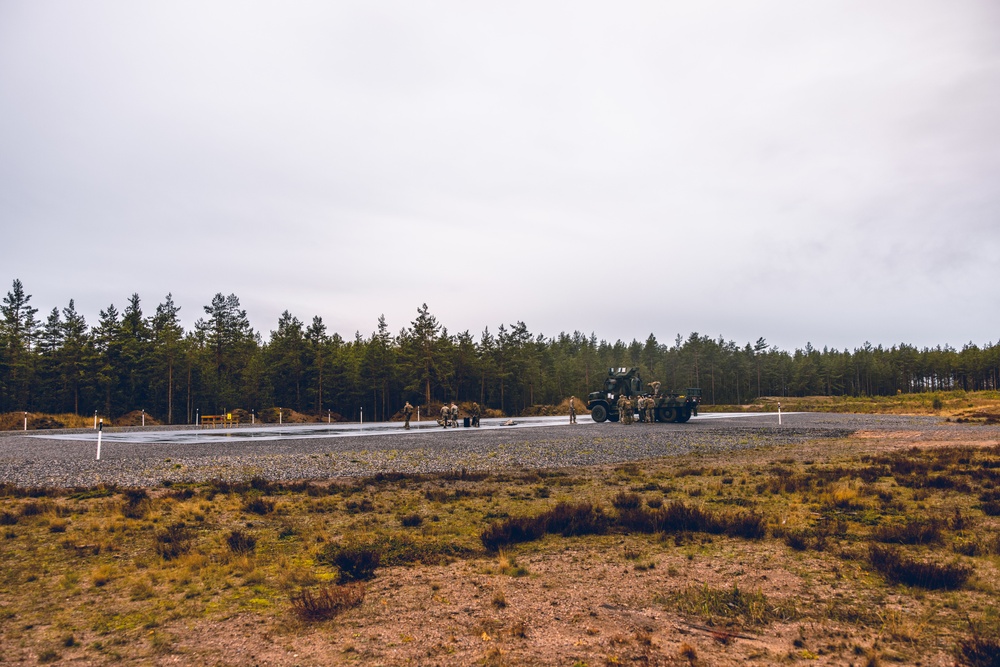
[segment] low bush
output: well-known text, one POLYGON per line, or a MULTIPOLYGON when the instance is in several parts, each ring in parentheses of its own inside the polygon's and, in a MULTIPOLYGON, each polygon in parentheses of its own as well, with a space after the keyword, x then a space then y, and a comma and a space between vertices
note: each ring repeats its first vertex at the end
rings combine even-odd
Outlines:
POLYGON ((1000 667, 1000 639, 993 637, 986 637, 973 626, 971 636, 959 641, 955 649, 957 664, 969 667, 1000 667))
POLYGON ((640 507, 641 503, 641 499, 638 494, 621 491, 612 499, 612 505, 619 510, 631 510, 640 507))
POLYGON ((330 619, 346 610, 359 605, 363 602, 365 595, 365 586, 361 583, 327 586, 315 589, 304 589, 290 597, 293 611, 304 621, 320 621, 330 619))
POLYGON ((156 533, 155 538, 155 548, 157 553, 166 560, 171 560, 185 554, 190 550, 193 537, 191 530, 184 523, 175 523, 156 533))
POLYGON ((872 533, 872 537, 879 542, 894 544, 905 544, 910 545, 940 543, 942 538, 940 522, 934 519, 927 520, 919 519, 912 519, 903 524, 891 524, 878 526, 872 533))
POLYGON ((368 546, 361 546, 330 544, 319 555, 318 560, 337 567, 339 572, 339 581, 343 583, 367 580, 372 578, 381 560, 381 555, 379 551, 368 546))
POLYGON ((274 511, 275 505, 273 501, 258 497, 256 497, 247 501, 242 508, 244 512, 256 514, 263 516, 269 514, 274 511))
POLYGON ((231 551, 236 554, 245 554, 252 553, 256 547, 256 538, 252 535, 245 532, 239 529, 233 529, 230 533, 226 540, 228 546, 231 551))
POLYGON ((992 516, 1000 516, 1000 500, 991 500, 983 502, 981 507, 985 515, 992 516))
POLYGON ((932 590, 961 588, 972 574, 972 569, 957 563, 945 564, 918 561, 905 557, 897 548, 871 545, 869 549, 869 561, 872 567, 891 582, 903 584, 932 590))
POLYGON ((122 490, 124 502, 122 509, 123 515, 128 518, 141 519, 146 517, 149 513, 152 504, 149 496, 146 490, 141 488, 126 488, 122 490))
POLYGON ((566 537, 606 533, 612 521, 605 515, 600 507, 595 507, 589 503, 559 503, 552 509, 534 517, 511 517, 487 527, 480 536, 481 542, 488 551, 494 552, 505 546, 539 539, 547 533, 560 534, 566 537))

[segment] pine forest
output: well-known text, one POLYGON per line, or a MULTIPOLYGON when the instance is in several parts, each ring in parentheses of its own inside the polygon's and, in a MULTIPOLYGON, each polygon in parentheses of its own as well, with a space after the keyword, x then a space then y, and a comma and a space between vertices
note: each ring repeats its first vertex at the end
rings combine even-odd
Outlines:
POLYGON ((853 350, 806 347, 789 352, 769 345, 764 338, 743 344, 694 333, 662 343, 652 332, 645 340, 607 342, 578 331, 550 336, 531 332, 523 321, 454 334, 423 305, 416 308, 413 321, 396 333, 379 317, 372 333, 345 338, 329 330, 319 316, 305 322, 286 310, 266 336, 253 328, 236 295, 216 294, 190 331, 183 329, 178 307, 169 294, 154 308, 145 310, 138 294, 131 295, 121 310, 110 304, 95 323, 88 323, 72 301, 41 316, 18 279, 0 305, 0 412, 19 411, 117 416, 140 409, 166 424, 191 424, 198 415, 238 409, 260 413, 278 406, 306 414, 349 420, 386 420, 397 414, 406 400, 416 405, 475 402, 506 415, 532 414, 540 406, 559 404, 571 395, 583 398, 600 387, 609 367, 638 366, 642 377, 681 393, 688 387, 702 387, 704 405, 738 405, 766 396, 878 396, 945 390, 996 390, 1000 381, 1000 343, 918 349, 902 342, 889 348, 867 344, 853 350))

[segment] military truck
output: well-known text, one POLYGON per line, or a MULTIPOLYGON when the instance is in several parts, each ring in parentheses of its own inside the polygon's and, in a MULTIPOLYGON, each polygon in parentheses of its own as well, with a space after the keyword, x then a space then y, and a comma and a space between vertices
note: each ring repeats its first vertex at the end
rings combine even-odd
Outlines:
POLYGON ((618 400, 623 395, 629 398, 633 409, 636 410, 636 399, 652 396, 655 402, 654 419, 660 422, 687 422, 692 415, 696 415, 701 396, 701 388, 687 388, 684 394, 675 393, 670 391, 660 391, 658 383, 654 392, 643 391, 643 383, 637 368, 623 368, 610 368, 602 391, 593 392, 588 395, 588 407, 595 422, 599 423, 609 420, 615 422, 619 420, 618 400))

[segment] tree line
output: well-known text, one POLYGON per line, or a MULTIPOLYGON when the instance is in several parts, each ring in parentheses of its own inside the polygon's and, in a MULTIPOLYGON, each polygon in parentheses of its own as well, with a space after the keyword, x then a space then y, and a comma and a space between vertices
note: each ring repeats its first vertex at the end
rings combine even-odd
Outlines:
POLYGON ((140 408, 166 423, 192 423, 198 414, 218 414, 225 410, 282 407, 312 414, 336 413, 348 419, 385 420, 396 414, 407 400, 416 405, 447 401, 472 402, 513 415, 600 389, 609 367, 638 366, 644 379, 681 393, 688 387, 701 387, 705 404, 744 404, 763 396, 843 395, 870 396, 942 390, 996 390, 1000 381, 1000 345, 922 348, 901 344, 887 348, 867 344, 852 351, 806 346, 791 353, 767 344, 764 338, 744 345, 695 333, 662 344, 652 333, 644 340, 610 342, 576 331, 551 337, 530 332, 525 322, 453 334, 422 304, 411 324, 392 334, 383 315, 369 336, 357 332, 351 340, 329 330, 318 315, 307 323, 285 311, 266 338, 253 328, 236 295, 216 294, 192 328, 185 331, 170 293, 147 315, 138 294, 131 294, 122 310, 110 304, 90 326, 72 301, 41 319, 19 279, 0 304, 0 412, 19 411, 88 414, 96 411, 113 418, 140 408))

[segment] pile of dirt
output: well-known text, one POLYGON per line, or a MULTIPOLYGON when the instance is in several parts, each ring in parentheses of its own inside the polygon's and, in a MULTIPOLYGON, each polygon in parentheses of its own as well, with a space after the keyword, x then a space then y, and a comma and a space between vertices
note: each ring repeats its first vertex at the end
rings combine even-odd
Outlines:
POLYGON ((157 426, 162 425, 161 421, 156 419, 147 412, 143 418, 143 411, 134 410, 113 420, 113 426, 157 426))

